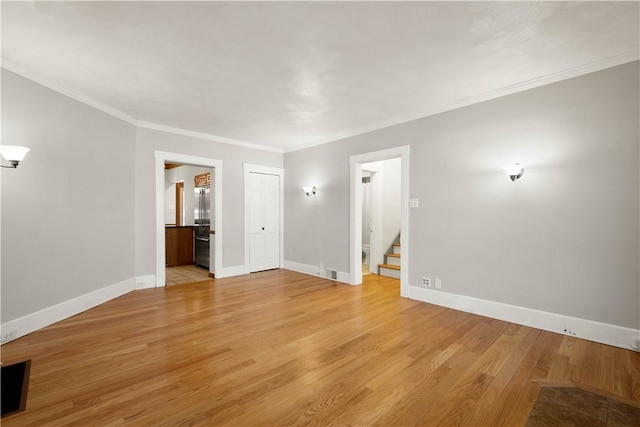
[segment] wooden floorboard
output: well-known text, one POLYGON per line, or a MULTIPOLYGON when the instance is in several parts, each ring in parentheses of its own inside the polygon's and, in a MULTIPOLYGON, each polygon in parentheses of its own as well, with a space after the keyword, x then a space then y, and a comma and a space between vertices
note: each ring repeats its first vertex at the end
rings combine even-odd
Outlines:
POLYGON ((30 386, 26 411, 2 419, 3 426, 50 425, 106 426, 189 425, 332 425, 524 426, 542 385, 556 384, 579 387, 640 406, 640 354, 633 352, 398 297, 399 281, 374 275, 365 275, 363 287, 356 287, 284 270, 276 270, 243 276, 133 292, 2 346, 2 363, 7 364, 32 359, 30 386))

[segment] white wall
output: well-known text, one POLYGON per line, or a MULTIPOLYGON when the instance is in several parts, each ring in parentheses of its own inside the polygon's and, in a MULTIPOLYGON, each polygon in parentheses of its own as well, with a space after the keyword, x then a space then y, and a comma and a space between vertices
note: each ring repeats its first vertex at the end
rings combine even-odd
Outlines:
POLYGON ((282 154, 216 142, 143 128, 137 128, 135 167, 135 276, 155 275, 155 225, 153 219, 155 215, 155 150, 223 160, 222 181, 222 221, 224 230, 223 247, 223 267, 230 267, 244 265, 244 218, 243 163, 248 163, 282 168, 282 154))
POLYGON ((396 241, 401 229, 401 208, 400 204, 401 198, 401 158, 396 158, 383 161, 383 175, 384 179, 382 204, 383 214, 383 225, 382 248, 385 253, 389 252, 393 243, 396 241))
POLYGON ((337 150, 337 144, 333 143, 284 154, 284 167, 286 175, 284 189, 284 259, 305 265, 318 266, 322 263, 326 268, 348 273, 349 253, 349 171, 348 156, 344 158, 345 152, 352 152, 351 145, 337 150), (302 190, 302 186, 318 185, 318 193, 312 197, 307 197, 302 190))
MULTIPOLYGON (((194 203, 195 197, 194 195, 195 183, 194 179, 196 175, 207 173, 211 173, 213 177, 213 170, 209 168, 186 165, 182 165, 171 169, 165 170, 165 187, 178 182, 183 182, 184 184, 183 193, 184 191, 184 197, 183 201, 185 206, 185 210, 183 218, 184 222, 184 225, 194 225, 194 203)), ((167 198, 165 196, 165 213, 167 208, 168 202, 167 198)), ((165 222, 169 223, 167 219, 165 215, 165 222)), ((175 200, 175 190, 173 197, 175 200)), ((173 213, 175 219, 175 210, 173 213)))
MULTIPOLYGON (((369 193, 370 191, 370 183, 365 183, 367 184, 362 184, 363 188, 362 197, 362 241, 364 246, 370 244, 371 224, 370 225, 371 215, 371 198, 369 193)), ((362 174, 363 178, 368 177, 370 178, 372 174, 369 171, 363 170, 362 174)), ((367 263, 369 262, 367 259, 367 263)))
POLYGON ((640 326, 639 263, 639 77, 638 61, 613 68, 332 143, 285 154, 285 259, 295 263, 333 267, 342 272, 349 272, 349 156, 404 145, 411 145, 410 196, 420 200, 420 208, 410 210, 410 285, 417 285, 421 276, 442 278, 443 292, 467 296, 636 329, 640 326), (500 167, 517 160, 526 166, 523 178, 512 183, 500 167), (314 182, 320 185, 318 196, 307 199, 299 187, 314 182))
POLYGON ((134 277, 134 162, 135 128, 129 124, 10 72, 2 68, 2 143, 28 146, 32 149, 16 170, 2 169, 1 277, 2 323, 15 319, 134 277))
POLYGON ((165 224, 176 224, 176 209, 179 209, 180 207, 176 205, 176 184, 168 181, 166 171, 165 173, 164 201, 164 212, 165 224))

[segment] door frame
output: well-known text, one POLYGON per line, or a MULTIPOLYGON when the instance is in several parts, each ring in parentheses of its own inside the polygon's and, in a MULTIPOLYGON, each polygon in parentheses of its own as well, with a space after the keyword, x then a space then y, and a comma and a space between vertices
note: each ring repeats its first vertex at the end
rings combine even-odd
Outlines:
POLYGON ((249 179, 249 173, 256 173, 279 176, 279 269, 284 265, 284 169, 280 168, 244 163, 243 167, 244 175, 243 173, 244 209, 244 262, 246 270, 250 272, 250 244, 251 230, 249 210, 250 210, 249 179))
POLYGON ((213 168, 213 176, 214 196, 212 200, 214 204, 214 220, 212 224, 214 226, 213 243, 214 257, 210 258, 209 271, 215 275, 222 273, 222 241, 223 236, 222 217, 222 160, 184 154, 160 151, 155 151, 156 219, 156 287, 164 287, 166 283, 165 258, 164 203, 164 165, 166 161, 188 165, 213 168))
POLYGON ((409 220, 409 184, 410 146, 406 145, 363 154, 350 156, 349 160, 350 166, 350 275, 349 280, 351 285, 362 285, 361 249, 362 245, 362 164, 366 163, 395 158, 401 158, 401 243, 402 252, 401 263, 400 294, 403 297, 409 297, 409 253, 410 249, 408 243, 410 227, 409 220))

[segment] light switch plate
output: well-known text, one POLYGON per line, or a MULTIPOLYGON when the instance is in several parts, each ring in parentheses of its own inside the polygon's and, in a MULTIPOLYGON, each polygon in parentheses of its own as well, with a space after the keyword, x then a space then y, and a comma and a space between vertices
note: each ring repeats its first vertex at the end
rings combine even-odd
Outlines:
POLYGON ((409 201, 409 208, 418 208, 419 206, 419 199, 417 198, 411 198, 409 201))

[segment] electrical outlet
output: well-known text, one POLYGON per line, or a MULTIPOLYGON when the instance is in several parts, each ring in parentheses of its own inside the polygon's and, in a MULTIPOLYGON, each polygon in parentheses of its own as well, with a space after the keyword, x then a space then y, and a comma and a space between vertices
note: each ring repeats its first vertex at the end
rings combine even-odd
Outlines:
POLYGON ((435 288, 438 289, 442 289, 442 283, 441 279, 437 278, 435 280, 435 288))
POLYGON ((573 331, 569 329, 565 328, 564 327, 563 332, 568 335, 574 336, 578 335, 573 331))
POLYGON ((431 279, 428 277, 422 277, 421 280, 421 286, 424 287, 431 287, 431 279))
POLYGON ((2 334, 2 338, 1 340, 3 343, 11 340, 15 339, 17 335, 17 333, 14 329, 14 331, 11 331, 4 334, 2 334))
POLYGON ((144 281, 140 280, 138 281, 136 281, 135 285, 135 289, 140 289, 144 288, 144 281))

